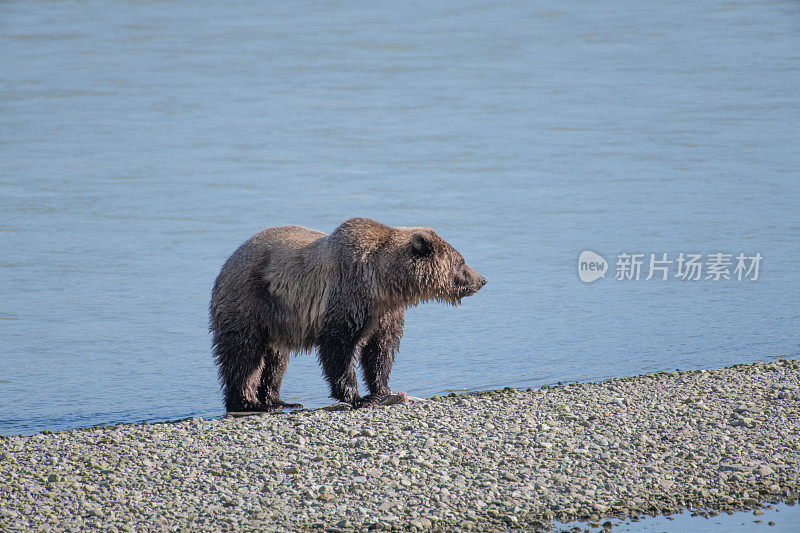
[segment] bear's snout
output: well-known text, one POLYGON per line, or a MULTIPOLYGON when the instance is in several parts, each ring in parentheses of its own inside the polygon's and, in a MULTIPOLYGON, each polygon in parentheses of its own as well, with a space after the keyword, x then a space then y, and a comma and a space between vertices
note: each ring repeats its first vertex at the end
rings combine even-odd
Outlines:
POLYGON ((487 281, 483 276, 474 271, 471 272, 475 275, 472 280, 471 287, 475 293, 476 292, 486 285, 487 281))
POLYGON ((474 295, 476 293, 487 283, 486 279, 471 268, 466 265, 465 272, 465 282, 460 291, 459 298, 462 298, 474 295))

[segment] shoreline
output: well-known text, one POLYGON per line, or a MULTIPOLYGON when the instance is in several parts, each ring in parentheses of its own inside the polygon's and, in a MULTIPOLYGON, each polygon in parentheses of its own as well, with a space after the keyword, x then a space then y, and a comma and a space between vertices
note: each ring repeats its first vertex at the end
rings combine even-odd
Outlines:
POLYGON ((670 514, 685 510, 709 514, 758 508, 767 503, 796 502, 800 486, 800 361, 783 359, 776 362, 737 365, 721 369, 661 373, 520 391, 512 388, 437 397, 411 407, 395 406, 336 412, 320 410, 203 420, 197 417, 180 421, 95 427, 0 438, 0 530, 76 530, 94 526, 113 531, 156 530, 187 527, 193 530, 244 529, 293 530, 527 530, 548 528, 553 520, 599 522, 612 518, 670 514))

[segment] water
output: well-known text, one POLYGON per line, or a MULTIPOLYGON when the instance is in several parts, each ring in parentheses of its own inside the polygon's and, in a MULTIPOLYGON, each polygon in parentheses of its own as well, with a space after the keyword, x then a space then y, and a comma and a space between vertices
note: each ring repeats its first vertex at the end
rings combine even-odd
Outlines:
MULTIPOLYGON (((647 517, 640 521, 623 520, 615 519, 611 520, 613 532, 662 533, 682 533, 686 532, 699 533, 726 533, 732 531, 739 533, 796 533, 800 522, 800 506, 779 504, 763 510, 763 515, 755 516, 749 511, 736 512, 731 514, 723 513, 713 517, 705 518, 699 515, 694 516, 688 511, 670 516, 647 517)), ((584 531, 587 527, 586 523, 574 522, 565 524, 556 522, 554 531, 566 531, 578 525, 584 531)), ((593 531, 603 531, 601 528, 593 531)))
MULTIPOLYGON (((550 5, 529 2, 343 3, 192 2, 68 3, 11 2, 0 5, 0 435, 100 424, 223 414, 207 331, 207 306, 213 281, 224 260, 246 238, 264 227, 292 223, 328 231, 350 216, 369 216, 393 225, 430 225, 457 248, 490 283, 458 309, 435 304, 411 309, 391 385, 418 396, 510 386, 518 387, 798 357, 799 162, 800 10, 796 2, 677 2, 566 2, 550 5), (615 281, 613 261, 618 253, 760 253, 764 256, 758 281, 615 281), (577 277, 577 257, 584 249, 601 253, 613 264, 605 279, 584 285, 577 277)), ((317 407, 329 400, 314 356, 293 358, 284 385, 283 399, 317 407)))

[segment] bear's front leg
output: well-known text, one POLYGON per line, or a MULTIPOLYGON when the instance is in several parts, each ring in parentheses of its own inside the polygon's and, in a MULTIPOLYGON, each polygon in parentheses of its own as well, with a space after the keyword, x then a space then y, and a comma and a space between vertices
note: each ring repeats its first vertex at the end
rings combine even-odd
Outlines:
POLYGON ((364 379, 369 389, 370 394, 359 399, 359 406, 373 405, 378 403, 381 398, 391 393, 388 383, 390 373, 394 359, 399 347, 404 325, 404 309, 400 308, 386 313, 380 317, 375 328, 361 350, 361 363, 364 379))
POLYGON ((319 359, 322 366, 324 375, 329 385, 331 397, 341 402, 348 403, 355 406, 358 399, 357 381, 354 369, 357 340, 353 334, 340 327, 331 326, 323 328, 318 338, 319 359))

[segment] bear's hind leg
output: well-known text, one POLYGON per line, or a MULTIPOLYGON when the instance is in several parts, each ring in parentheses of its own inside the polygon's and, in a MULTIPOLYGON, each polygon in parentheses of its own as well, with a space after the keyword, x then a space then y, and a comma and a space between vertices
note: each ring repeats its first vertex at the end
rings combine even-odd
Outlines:
POLYGON ((358 404, 360 406, 376 404, 383 396, 391 393, 388 383, 389 376, 396 352, 398 351, 404 325, 404 308, 384 314, 379 320, 378 324, 361 350, 361 363, 364 379, 368 387, 370 394, 359 399, 358 404))
POLYGON ((281 352, 268 348, 264 358, 264 364, 260 379, 260 383, 258 389, 258 398, 263 409, 267 411, 272 411, 284 408, 303 408, 302 404, 290 403, 283 402, 280 398, 280 391, 283 378, 287 368, 290 356, 290 352, 281 352))
POLYGON ((227 332, 219 334, 215 334, 214 345, 215 358, 219 366, 219 376, 222 383, 226 412, 264 411, 257 395, 257 391, 264 364, 264 360, 262 354, 248 348, 249 344, 246 339, 233 332, 227 332))

